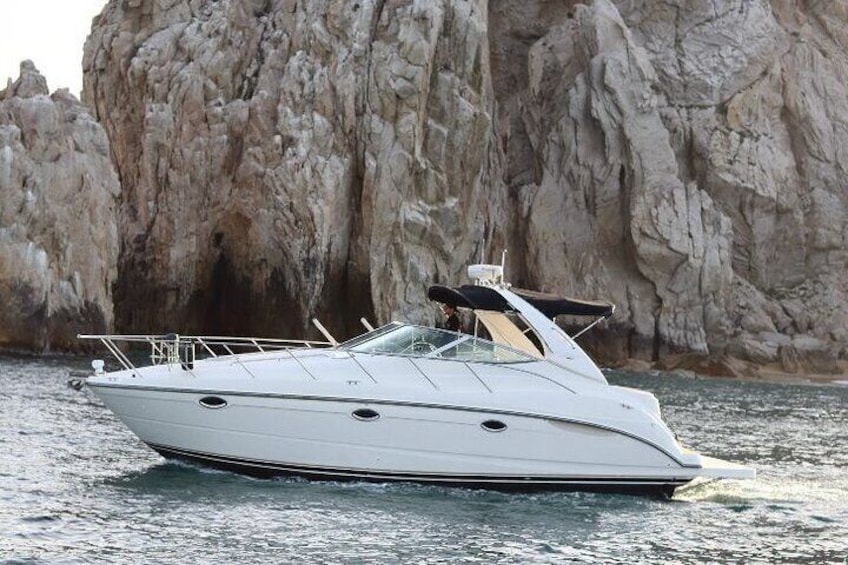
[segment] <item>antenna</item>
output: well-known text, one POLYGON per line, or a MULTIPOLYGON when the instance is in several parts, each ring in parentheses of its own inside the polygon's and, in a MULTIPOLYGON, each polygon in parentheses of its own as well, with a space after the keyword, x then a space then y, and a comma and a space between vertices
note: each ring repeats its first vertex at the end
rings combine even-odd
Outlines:
POLYGON ((501 281, 499 282, 503 283, 504 279, 504 275, 503 274, 505 270, 505 262, 507 251, 507 249, 503 249, 502 253, 501 264, 501 281))

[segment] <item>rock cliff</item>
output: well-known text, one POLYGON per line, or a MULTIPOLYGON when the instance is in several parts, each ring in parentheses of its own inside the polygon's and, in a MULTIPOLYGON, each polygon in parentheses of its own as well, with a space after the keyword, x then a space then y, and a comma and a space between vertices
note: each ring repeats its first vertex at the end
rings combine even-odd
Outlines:
POLYGON ((357 318, 433 320, 424 296, 428 282, 461 282, 463 266, 507 245, 509 277, 518 284, 615 301, 620 309, 593 344, 608 361, 633 357, 655 360, 677 352, 736 357, 797 371, 811 364, 828 371, 844 356, 848 318, 846 271, 848 124, 848 1, 747 0, 526 2, 376 0, 296 2, 292 0, 112 0, 95 21, 85 49, 84 99, 107 130, 122 186, 120 209, 122 250, 115 300, 118 326, 127 332, 164 330, 305 334, 311 317, 318 316, 340 333, 351 332, 357 318))
POLYGON ((81 349, 75 334, 104 332, 112 328, 113 314, 111 287, 117 276, 118 238, 115 201, 120 189, 118 179, 111 162, 107 135, 82 104, 64 89, 49 95, 46 80, 28 60, 21 64, 21 77, 0 93, 0 260, 0 347, 33 351, 81 349))
POLYGON ((186 331, 304 333, 316 314, 341 333, 360 317, 423 319, 427 283, 435 279, 454 282, 505 209, 496 163, 485 3, 311 2, 275 1, 263 2, 112 2, 104 9, 86 45, 84 95, 108 131, 122 183, 123 252, 115 303, 120 326, 129 329, 179 327, 186 331))

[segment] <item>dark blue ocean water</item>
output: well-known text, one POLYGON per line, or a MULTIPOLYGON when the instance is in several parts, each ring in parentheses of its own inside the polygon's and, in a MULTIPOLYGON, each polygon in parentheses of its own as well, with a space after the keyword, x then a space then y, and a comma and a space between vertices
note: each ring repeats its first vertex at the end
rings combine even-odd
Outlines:
POLYGON ((580 493, 521 495, 415 486, 264 481, 168 463, 140 443, 88 392, 66 387, 69 375, 88 366, 84 359, 43 360, 0 358, 0 563, 746 563, 844 563, 848 552, 848 388, 834 385, 788 385, 654 375, 609 375, 612 382, 649 389, 660 398, 666 419, 688 444, 702 452, 754 465, 760 474, 755 481, 713 483, 680 493, 672 500, 580 493))

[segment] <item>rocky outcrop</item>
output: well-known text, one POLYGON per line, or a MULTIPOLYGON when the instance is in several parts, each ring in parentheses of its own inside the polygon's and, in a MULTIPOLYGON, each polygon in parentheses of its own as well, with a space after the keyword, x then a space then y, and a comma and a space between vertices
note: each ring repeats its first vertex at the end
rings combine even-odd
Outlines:
POLYGON ((64 89, 49 95, 46 82, 30 61, 21 64, 21 77, 0 93, 0 260, 0 347, 32 351, 79 349, 76 333, 101 333, 111 329, 113 318, 111 287, 116 278, 118 247, 115 200, 119 192, 119 183, 110 159, 108 140, 105 133, 79 101, 64 89))
POLYGON ((731 277, 730 248, 731 222, 696 183, 679 178, 677 158, 662 118, 662 102, 652 88, 658 81, 647 52, 638 46, 612 4, 598 0, 593 7, 577 6, 572 20, 551 30, 530 49, 527 105, 528 138, 543 163, 536 182, 520 187, 528 199, 526 229, 529 251, 528 269, 544 287, 568 287, 583 295, 603 290, 621 307, 619 319, 638 336, 650 337, 643 347, 668 346, 705 353, 708 349, 707 335, 720 330, 720 313, 725 309, 731 277))
POLYGON ((429 281, 461 282, 464 264, 508 245, 508 274, 517 284, 616 301, 620 310, 593 344, 606 359, 659 358, 674 352, 732 357, 802 369, 808 359, 844 359, 848 319, 846 270, 848 127, 848 46, 847 1, 696 0, 689 2, 474 2, 230 0, 112 0, 96 21, 86 47, 84 97, 106 128, 122 183, 120 277, 116 292, 117 323, 127 331, 158 331, 175 326, 187 331, 305 333, 312 315, 345 334, 362 314, 383 321, 396 317, 424 321, 433 317, 423 297, 429 281))
MULTIPOLYGON (((521 100, 528 139, 534 147, 535 178, 518 186, 526 200, 530 250, 550 250, 528 266, 543 286, 570 288, 581 294, 599 290, 623 307, 610 331, 627 341, 612 341, 612 358, 640 352, 655 359, 676 351, 739 357, 759 363, 775 363, 781 359, 774 335, 802 344, 817 343, 805 367, 822 368, 811 360, 844 356, 848 287, 845 280, 846 183, 840 151, 845 144, 848 91, 837 79, 846 71, 845 2, 801 4, 778 2, 617 3, 597 0, 590 6, 562 6, 561 23, 545 29, 528 50, 528 81, 521 100)), ((534 18, 510 17, 522 31, 534 18)))
POLYGON ((338 332, 360 317, 423 319, 427 283, 433 279, 458 280, 462 265, 475 255, 501 209, 497 175, 493 174, 492 93, 488 70, 485 3, 348 2, 271 0, 260 2, 111 2, 97 20, 85 51, 85 97, 108 130, 123 187, 121 279, 115 296, 119 324, 126 329, 178 328, 226 332, 305 333, 310 318, 317 315, 338 332))

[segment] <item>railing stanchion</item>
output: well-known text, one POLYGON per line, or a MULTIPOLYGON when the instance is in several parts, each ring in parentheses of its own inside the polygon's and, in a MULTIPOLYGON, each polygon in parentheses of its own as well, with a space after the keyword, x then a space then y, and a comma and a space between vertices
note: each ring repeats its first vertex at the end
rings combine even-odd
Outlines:
POLYGON ((100 340, 107 348, 110 352, 121 364, 126 370, 135 371, 136 369, 126 356, 119 349, 114 343, 110 337, 106 336, 100 339, 100 340))

